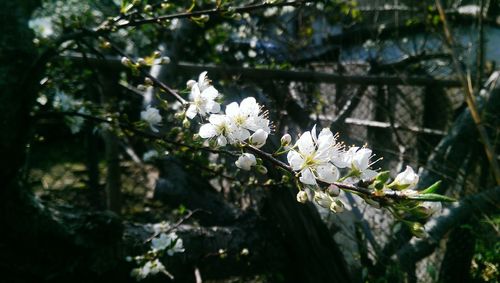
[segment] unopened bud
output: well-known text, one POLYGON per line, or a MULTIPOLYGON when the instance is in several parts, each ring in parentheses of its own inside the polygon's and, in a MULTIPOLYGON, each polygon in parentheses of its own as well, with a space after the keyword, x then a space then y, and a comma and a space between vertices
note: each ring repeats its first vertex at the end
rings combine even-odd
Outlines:
POLYGON ((137 58, 137 63, 142 66, 145 66, 146 64, 146 62, 144 58, 139 58, 138 60, 137 58))
POLYGON ((268 137, 268 133, 265 131, 261 129, 259 129, 256 131, 250 136, 249 140, 251 144, 258 148, 262 147, 265 144, 268 137))
POLYGON ((148 6, 147 4, 144 8, 144 12, 148 13, 152 11, 153 9, 153 7, 152 6, 148 4, 148 6))
POLYGON ((137 87, 138 90, 141 91, 146 91, 147 87, 143 84, 139 84, 137 87))
POLYGON ((249 250, 247 248, 243 248, 240 253, 242 256, 248 256, 249 254, 249 250))
POLYGON ((161 54, 161 52, 160 51, 156 51, 153 53, 153 57, 158 58, 160 58, 161 54))
POLYGON ((332 184, 328 187, 327 192, 330 196, 335 197, 339 195, 340 193, 340 188, 337 186, 333 184, 332 184))
POLYGON ((262 165, 261 165, 257 167, 257 171, 262 174, 264 175, 268 173, 268 171, 266 167, 262 165))
POLYGON ((101 47, 105 49, 109 49, 111 47, 111 43, 108 41, 104 41, 103 43, 102 41, 101 47))
POLYGON ((344 205, 341 201, 337 199, 338 200, 332 201, 332 202, 330 206, 330 210, 335 213, 340 213, 344 211, 344 205))
POLYGON ((281 145, 284 146, 288 146, 291 142, 291 136, 288 134, 286 134, 282 136, 281 141, 281 145))
POLYGON ((121 64, 127 67, 131 65, 131 63, 130 59, 126 57, 122 57, 121 62, 121 64))
POLYGON ((150 86, 152 86, 154 84, 152 79, 148 77, 147 76, 144 80, 145 85, 150 86))
POLYGON ((298 202, 303 203, 307 202, 308 200, 308 196, 306 192, 304 191, 299 191, 297 194, 296 198, 298 202))
POLYGON ((132 5, 137 6, 142 2, 139 0, 133 0, 132 5))
POLYGON ((411 226, 410 228, 413 235, 418 238, 422 238, 426 236, 426 234, 427 234, 423 225, 417 222, 414 222, 411 226))
POLYGON ((189 120, 188 119, 184 119, 182 125, 184 126, 182 127, 189 128, 191 124, 189 120))

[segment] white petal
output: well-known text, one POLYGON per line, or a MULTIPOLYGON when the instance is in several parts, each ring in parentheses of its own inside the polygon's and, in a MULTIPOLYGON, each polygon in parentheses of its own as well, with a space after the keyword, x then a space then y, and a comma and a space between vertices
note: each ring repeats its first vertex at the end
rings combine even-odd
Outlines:
POLYGON ((192 119, 196 116, 197 112, 196 106, 191 104, 188 108, 186 112, 186 116, 190 119, 192 119))
POLYGON ((199 132, 200 137, 205 138, 210 138, 216 136, 217 132, 215 126, 211 124, 205 124, 201 126, 199 132))
POLYGON ((194 84, 191 89, 190 95, 189 97, 191 101, 194 101, 195 99, 199 98, 201 94, 198 85, 194 84))
POLYGON ((227 120, 225 115, 217 114, 211 114, 209 118, 209 122, 214 125, 221 125, 225 124, 227 120))
POLYGON ((353 164, 358 170, 363 171, 369 168, 369 162, 372 152, 370 149, 364 148, 360 148, 354 155, 353 162, 353 164))
POLYGON ((370 180, 374 178, 377 174, 377 172, 373 170, 369 169, 365 169, 367 170, 362 171, 361 175, 361 179, 366 180, 370 180))
POLYGON ((310 154, 315 150, 315 146, 313 140, 309 131, 307 131, 303 133, 297 142, 298 147, 300 152, 304 155, 308 155, 310 154))
POLYGON ((219 94, 217 90, 212 86, 210 86, 204 90, 203 91, 201 94, 202 97, 209 100, 214 100, 218 95, 219 94))
POLYGON ((293 150, 292 150, 288 152, 287 157, 288 162, 294 171, 300 170, 304 163, 304 160, 301 155, 297 152, 293 150))
POLYGON ((217 141, 218 145, 222 147, 227 145, 227 140, 224 136, 220 135, 219 137, 218 135, 217 141))
POLYGON ((207 71, 203 71, 205 72, 200 73, 198 80, 198 85, 201 90, 204 90, 208 85, 207 79, 206 77, 207 71))
POLYGON ((256 101, 254 97, 247 97, 249 98, 245 98, 240 104, 240 109, 244 114, 249 115, 256 116, 258 115, 260 111, 260 107, 258 103, 256 101))
POLYGON ((311 131, 311 135, 314 142, 317 143, 317 138, 316 129, 316 125, 314 125, 311 131))
POLYGON ((327 165, 322 165, 317 167, 316 170, 318 175, 318 179, 320 179, 320 180, 328 183, 332 183, 338 180, 339 176, 339 172, 337 168, 331 164, 325 164, 327 165))
POLYGON ((335 140, 332 132, 327 128, 323 128, 318 137, 317 144, 318 142, 318 149, 320 150, 324 148, 331 147, 333 147, 335 143, 335 140))
POLYGON ((207 112, 214 113, 219 113, 220 111, 220 104, 216 102, 212 101, 208 101, 206 107, 207 112))
POLYGON ((235 102, 233 102, 226 106, 226 107, 225 111, 226 115, 233 117, 238 115, 239 113, 239 107, 237 103, 235 102))
POLYGON ((312 172, 309 168, 307 168, 301 171, 301 175, 299 179, 302 183, 310 185, 316 185, 316 181, 314 176, 312 172))

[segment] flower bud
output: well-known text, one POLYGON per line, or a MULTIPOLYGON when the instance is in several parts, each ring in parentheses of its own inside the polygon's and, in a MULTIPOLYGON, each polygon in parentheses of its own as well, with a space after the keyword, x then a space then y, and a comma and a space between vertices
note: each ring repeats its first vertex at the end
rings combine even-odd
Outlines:
POLYGON ((286 134, 282 136, 281 141, 281 145, 284 146, 288 146, 291 142, 291 138, 290 134, 286 134))
POLYGON ((130 59, 126 57, 122 57, 121 62, 121 64, 127 67, 131 65, 131 63, 130 59))
POLYGON ((253 134, 252 134, 249 140, 251 144, 258 148, 262 147, 266 142, 268 135, 268 133, 261 129, 259 129, 253 134))
POLYGON ((402 172, 397 175, 395 179, 391 184, 391 186, 395 186, 397 188, 401 190, 404 189, 410 189, 414 188, 417 184, 419 180, 419 177, 410 166, 406 166, 406 170, 402 172))
POLYGON ((339 195, 340 193, 340 188, 337 186, 333 184, 331 184, 326 191, 331 197, 335 197, 339 195))
POLYGON ((267 174, 268 171, 266 167, 262 165, 261 165, 257 167, 258 172, 264 175, 267 174))
POLYGON ((330 208, 332 201, 331 197, 327 194, 325 192, 315 191, 314 199, 319 206, 326 208, 330 208))
POLYGON ((303 203, 307 202, 308 200, 308 196, 306 192, 302 190, 298 192, 296 198, 298 202, 303 203))
POLYGON ((337 199, 338 200, 332 201, 332 202, 329 208, 332 212, 336 213, 340 213, 344 211, 344 205, 341 201, 337 199))
POLYGON ((138 58, 137 61, 138 64, 142 66, 145 66, 146 64, 146 62, 144 58, 138 58))
POLYGON ((243 170, 249 171, 251 168, 251 167, 256 165, 256 159, 254 155, 249 153, 243 153, 238 159, 235 163, 237 167, 243 170))
POLYGON ((410 229, 413 235, 418 238, 422 238, 426 236, 427 234, 423 225, 417 222, 415 222, 411 225, 410 229))
POLYGON ((155 58, 160 58, 161 54, 161 52, 159 51, 154 51, 153 56, 155 58))
POLYGON ((189 120, 188 119, 184 119, 182 123, 183 127, 188 128, 189 128, 191 124, 189 120))
POLYGON ((144 8, 144 12, 148 13, 152 11, 153 9, 153 7, 149 4, 147 5, 145 5, 144 8))
POLYGON ((417 209, 417 213, 424 218, 426 218, 430 217, 434 214, 440 212, 442 208, 441 202, 436 202, 426 201, 428 202, 423 202, 418 205, 417 209))
POLYGON ((152 86, 154 84, 152 80, 153 79, 151 79, 147 77, 144 79, 144 81, 145 85, 150 86, 152 86))

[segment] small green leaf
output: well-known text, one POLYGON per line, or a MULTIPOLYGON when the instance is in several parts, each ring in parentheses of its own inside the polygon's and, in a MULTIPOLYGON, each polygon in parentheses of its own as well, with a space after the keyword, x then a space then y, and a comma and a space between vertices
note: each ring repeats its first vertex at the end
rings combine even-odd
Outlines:
POLYGON ((420 193, 424 194, 429 194, 433 193, 439 189, 441 184, 441 181, 438 181, 436 182, 432 185, 427 188, 420 193))
POLYGON ((412 195, 409 199, 415 200, 428 201, 434 201, 449 202, 453 202, 457 201, 456 199, 446 196, 432 193, 429 193, 425 194, 420 194, 413 196, 412 195))

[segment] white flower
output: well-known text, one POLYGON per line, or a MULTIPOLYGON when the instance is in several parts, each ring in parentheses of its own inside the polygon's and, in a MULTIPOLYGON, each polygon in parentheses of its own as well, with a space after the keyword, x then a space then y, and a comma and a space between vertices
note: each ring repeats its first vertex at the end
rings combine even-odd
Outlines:
POLYGON ((398 174, 393 182, 393 184, 397 185, 398 186, 402 189, 410 189, 414 188, 417 184, 419 180, 419 177, 410 166, 406 166, 406 170, 398 174))
POLYGON ((172 240, 169 233, 168 237, 167 234, 161 232, 160 237, 156 238, 153 238, 151 242, 151 246, 153 250, 163 250, 167 248, 171 244, 172 240))
MULTIPOLYGON (((243 100, 239 106, 238 103, 234 102, 226 106, 225 115, 219 114, 214 114, 210 115, 209 120, 210 123, 203 125, 200 129, 199 133, 202 138, 210 138, 217 137, 218 145, 223 146, 229 143, 233 144, 244 141, 250 137, 250 131, 258 131, 259 129, 269 134, 270 133, 269 120, 262 115, 260 109, 260 105, 256 103, 255 98, 250 97, 243 100)), ((258 134, 262 138, 262 134, 258 134)))
POLYGON ((49 17, 40 17, 42 18, 37 18, 33 19, 28 22, 28 26, 34 31, 36 35, 42 38, 47 38, 53 35, 54 33, 54 29, 52 21, 53 20, 49 17))
POLYGON ((298 202, 303 203, 307 202, 308 198, 308 196, 306 192, 302 190, 298 192, 296 198, 298 202))
POLYGON ((265 144, 268 137, 268 133, 261 129, 258 129, 255 133, 251 135, 249 140, 251 144, 258 148, 262 147, 265 144))
POLYGON ((161 123, 162 119, 158 109, 155 108, 148 105, 146 110, 140 113, 141 119, 148 123, 150 127, 153 132, 158 132, 158 129, 154 128, 157 126, 161 123))
POLYGON ((153 275, 161 272, 165 272, 166 270, 164 266, 159 260, 160 259, 154 259, 156 260, 146 262, 146 263, 143 267, 143 273, 147 275, 146 276, 150 274, 154 274, 153 275))
POLYGON ((341 168, 350 167, 355 176, 360 178, 364 180, 368 180, 374 178, 377 174, 377 172, 369 168, 371 165, 370 160, 372 156, 372 150, 367 148, 352 147, 347 151, 342 153, 338 153, 337 156, 333 156, 332 160, 335 165, 341 168))
POLYGON ((238 159, 235 163, 238 168, 248 171, 252 168, 251 167, 256 165, 256 159, 254 155, 249 153, 243 153, 238 159))
POLYGON ((198 84, 193 84, 191 88, 190 97, 190 104, 186 112, 186 116, 190 119, 192 119, 198 114, 204 116, 210 113, 218 113, 220 110, 220 104, 214 101, 219 95, 218 91, 212 86, 204 87, 202 91, 198 84))
POLYGON ((167 254, 170 256, 171 256, 175 253, 181 253, 185 251, 184 247, 183 246, 183 240, 180 238, 176 238, 175 243, 171 248, 167 250, 167 254))
POLYGON ((330 161, 330 156, 336 147, 335 139, 331 131, 326 128, 321 131, 318 137, 316 137, 316 127, 314 126, 311 134, 308 130, 300 137, 295 146, 298 150, 294 149, 289 151, 287 157, 288 162, 294 171, 300 171, 301 175, 299 179, 302 183, 310 185, 316 185, 316 179, 329 183, 337 181, 339 174, 338 170, 330 161))
POLYGON ((151 246, 153 250, 158 251, 167 249, 167 254, 171 256, 175 253, 184 252, 183 243, 182 239, 181 239, 174 233, 164 234, 166 233, 161 233, 159 237, 155 238, 151 241, 151 246))
POLYGON ((247 139, 250 135, 249 131, 256 131, 260 129, 270 134, 269 120, 261 114, 261 107, 256 101, 254 97, 245 98, 238 106, 238 103, 234 102, 226 106, 225 112, 226 116, 230 119, 231 123, 235 126, 235 138, 241 141, 247 139))
POLYGON ((231 135, 231 127, 229 119, 225 115, 217 114, 212 114, 209 118, 209 123, 202 125, 199 131, 200 137, 205 138, 212 138, 217 137, 217 142, 219 146, 224 146, 227 144, 227 140, 226 136, 231 135))

